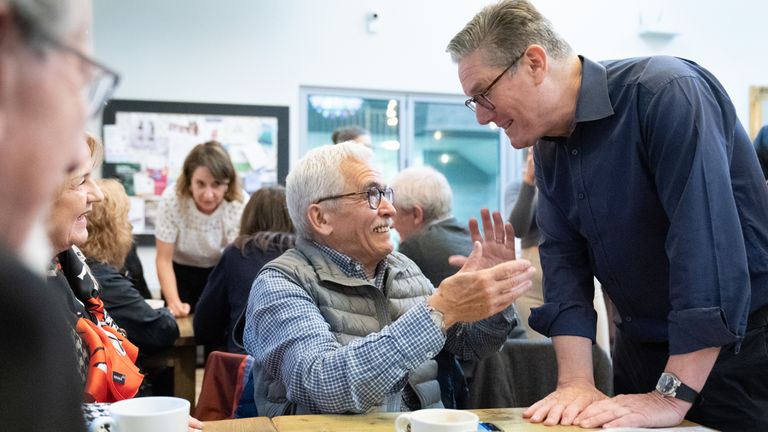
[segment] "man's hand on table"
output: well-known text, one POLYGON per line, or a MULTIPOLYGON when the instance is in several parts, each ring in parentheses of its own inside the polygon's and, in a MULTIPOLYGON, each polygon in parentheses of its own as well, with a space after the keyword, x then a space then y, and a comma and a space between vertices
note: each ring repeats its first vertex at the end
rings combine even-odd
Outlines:
POLYGON ((523 416, 534 423, 543 423, 548 426, 560 424, 567 425, 575 424, 574 419, 589 406, 595 402, 604 400, 608 397, 596 388, 591 382, 581 381, 576 381, 559 385, 556 390, 524 411, 523 416))
POLYGON ((586 428, 607 427, 662 427, 675 426, 681 423, 691 404, 677 399, 664 397, 656 391, 642 394, 620 395, 593 403, 574 419, 573 424, 586 428))

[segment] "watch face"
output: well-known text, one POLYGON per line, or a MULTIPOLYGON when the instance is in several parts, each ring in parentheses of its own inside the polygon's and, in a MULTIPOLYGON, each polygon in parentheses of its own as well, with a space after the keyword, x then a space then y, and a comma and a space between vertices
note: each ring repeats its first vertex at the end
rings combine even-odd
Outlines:
POLYGON ((660 378, 657 384, 657 390, 661 393, 667 395, 671 394, 677 389, 678 385, 677 381, 674 376, 666 373, 663 373, 660 378))

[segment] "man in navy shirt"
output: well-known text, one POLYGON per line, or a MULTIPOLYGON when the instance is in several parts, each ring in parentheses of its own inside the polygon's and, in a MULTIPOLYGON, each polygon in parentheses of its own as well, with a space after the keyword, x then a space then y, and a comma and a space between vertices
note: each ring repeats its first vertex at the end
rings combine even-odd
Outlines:
POLYGON ((458 63, 461 85, 480 124, 492 122, 504 129, 514 148, 534 147, 539 198, 538 221, 543 240, 540 248, 544 277, 545 305, 533 310, 530 323, 534 329, 553 338, 558 360, 559 378, 556 390, 524 412, 533 422, 586 426, 665 426, 678 424, 684 417, 722 430, 766 430, 768 426, 768 359, 765 348, 768 293, 768 194, 755 153, 724 89, 710 73, 693 62, 668 56, 597 62, 576 55, 545 18, 525 0, 506 0, 482 10, 450 43, 447 50, 458 63), (615 390, 620 396, 608 398, 593 387, 590 350, 595 334, 595 314, 592 305, 594 275, 616 306, 617 331, 614 350, 615 390))

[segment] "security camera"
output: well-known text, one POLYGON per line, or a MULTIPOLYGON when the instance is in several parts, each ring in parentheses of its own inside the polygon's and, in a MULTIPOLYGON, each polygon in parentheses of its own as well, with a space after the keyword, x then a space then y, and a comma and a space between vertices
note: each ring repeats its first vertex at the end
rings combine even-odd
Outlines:
POLYGON ((372 11, 367 14, 367 31, 372 34, 378 33, 381 21, 379 12, 372 11))

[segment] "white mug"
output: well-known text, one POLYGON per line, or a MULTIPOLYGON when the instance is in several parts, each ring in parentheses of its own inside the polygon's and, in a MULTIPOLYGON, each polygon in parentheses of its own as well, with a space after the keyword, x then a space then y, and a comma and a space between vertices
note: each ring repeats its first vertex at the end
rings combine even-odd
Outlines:
POLYGON ((479 417, 473 412, 449 409, 424 409, 408 413, 401 414, 395 421, 395 430, 401 432, 476 432, 478 427, 479 417))
POLYGON ((110 425, 112 430, 119 432, 187 432, 190 410, 190 403, 185 399, 173 397, 140 397, 132 399, 128 399, 113 403, 109 408, 110 416, 98 417, 89 425, 89 431, 101 431, 105 425, 110 425))

